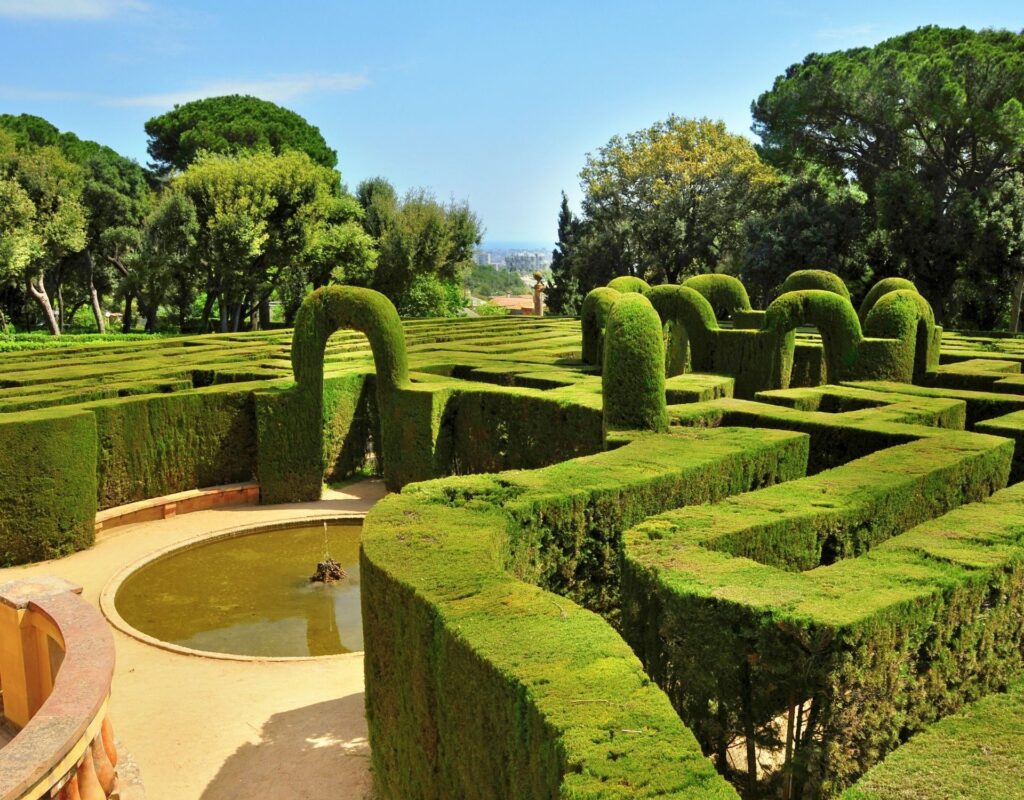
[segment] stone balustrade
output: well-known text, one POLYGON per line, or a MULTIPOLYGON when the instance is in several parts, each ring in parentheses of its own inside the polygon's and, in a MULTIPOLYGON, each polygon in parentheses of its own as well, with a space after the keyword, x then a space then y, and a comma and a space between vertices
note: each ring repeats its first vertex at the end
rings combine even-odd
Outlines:
POLYGON ((14 736, 0 750, 0 800, 32 800, 57 797, 63 800, 103 800, 119 796, 117 769, 118 755, 107 713, 114 663, 114 645, 110 630, 98 611, 80 598, 80 588, 59 578, 44 577, 0 584, 0 684, 3 724, 14 736))

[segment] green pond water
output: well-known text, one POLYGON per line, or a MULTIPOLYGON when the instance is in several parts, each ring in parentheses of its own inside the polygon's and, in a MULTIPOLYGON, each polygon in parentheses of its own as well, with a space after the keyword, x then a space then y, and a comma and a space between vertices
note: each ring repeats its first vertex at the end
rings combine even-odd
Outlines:
POLYGON ((324 551, 324 525, 291 528, 243 535, 186 549, 140 568, 123 583, 114 599, 118 612, 133 628, 163 641, 199 650, 254 656, 322 656, 363 650, 358 559, 361 524, 336 524, 326 527, 329 554, 344 567, 349 577, 329 584, 308 581, 324 551))

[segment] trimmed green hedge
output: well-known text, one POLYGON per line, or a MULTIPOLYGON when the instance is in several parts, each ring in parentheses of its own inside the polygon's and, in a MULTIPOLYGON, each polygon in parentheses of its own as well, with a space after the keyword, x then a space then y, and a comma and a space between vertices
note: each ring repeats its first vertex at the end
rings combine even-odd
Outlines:
POLYGON ((330 403, 341 404, 344 416, 355 415, 353 398, 328 396, 325 401, 324 362, 328 339, 339 329, 354 329, 366 335, 373 354, 380 436, 379 449, 385 483, 394 490, 409 480, 426 477, 433 473, 405 464, 406 459, 422 458, 422 447, 409 451, 407 425, 424 422, 421 414, 410 420, 405 412, 415 409, 419 394, 409 398, 401 393, 410 384, 404 334, 396 309, 385 296, 373 290, 346 286, 327 286, 307 295, 296 316, 291 355, 296 387, 285 392, 265 394, 259 401, 261 460, 259 471, 262 502, 311 500, 320 498, 323 475, 330 465, 325 463, 325 425, 332 430, 330 403), (286 444, 292 452, 283 455, 274 449, 286 444))
MULTIPOLYGON (((754 744, 757 757, 782 756, 775 719, 802 704, 802 737, 788 766, 765 776, 762 792, 790 773, 799 793, 828 796, 847 785, 905 735, 1003 679, 1009 670, 1020 669, 1024 627, 1013 624, 1018 643, 1004 648, 997 639, 1010 633, 1007 623, 1020 610, 985 615, 988 587, 969 579, 962 599, 948 596, 949 558, 971 543, 975 527, 954 520, 993 518, 974 505, 899 536, 910 528, 960 505, 980 500, 1006 483, 1013 444, 1004 439, 960 432, 929 432, 928 437, 884 450, 803 480, 728 499, 715 506, 685 508, 652 518, 624 534, 623 630, 650 674, 664 688, 707 752, 723 754, 736 737, 754 744), (962 539, 945 548, 950 530, 962 539)), ((971 559, 991 550, 982 545, 971 559)))
POLYGON ((830 382, 862 379, 871 375, 876 379, 908 382, 938 368, 938 350, 942 330, 936 327, 930 305, 917 292, 898 290, 883 295, 870 311, 863 331, 849 300, 833 292, 812 289, 783 293, 768 307, 764 322, 764 331, 774 335, 779 343, 770 382, 761 388, 786 388, 790 385, 793 367, 795 340, 792 332, 802 325, 813 325, 819 330, 826 362, 826 374, 830 382))
POLYGON ((866 322, 869 313, 881 297, 890 292, 898 290, 909 290, 916 293, 917 289, 915 284, 907 279, 896 277, 883 278, 875 283, 865 296, 858 312, 858 316, 862 324, 866 322))
POLYGON ((843 280, 836 274, 826 270, 806 269, 792 272, 786 278, 780 290, 780 295, 788 292, 810 290, 820 290, 830 292, 838 295, 849 301, 850 293, 843 280))
MULTIPOLYGON (((681 331, 680 347, 685 343, 689 350, 689 356, 682 359, 677 352, 673 357, 673 363, 685 360, 694 372, 712 372, 714 361, 715 334, 719 329, 714 310, 709 302, 695 289, 683 286, 661 285, 651 289, 646 295, 664 325, 673 325, 672 332, 681 331)), ((668 375, 678 374, 669 365, 668 375)))
MULTIPOLYGON (((915 800, 990 800, 1019 797, 1024 783, 1024 761, 1019 757, 1024 748, 1024 682, 1018 679, 1004 692, 995 693, 965 707, 958 712, 932 725, 896 750, 883 762, 870 770, 843 796, 843 800, 903 800, 912 795, 915 800)), ((1022 521, 1019 510, 1015 508, 1010 512, 1018 526, 1022 521)))
POLYGON ((600 408, 539 392, 458 389, 448 399, 440 424, 436 448, 438 465, 432 475, 484 473, 512 469, 534 469, 575 457, 600 452, 603 448, 602 414, 600 408))
POLYGON ((621 293, 635 293, 644 294, 651 289, 649 284, 641 278, 632 276, 620 276, 613 279, 607 284, 607 288, 612 289, 621 293))
POLYGON ((621 293, 614 289, 606 287, 599 287, 588 293, 584 299, 581 310, 582 347, 581 356, 583 363, 600 367, 603 354, 606 319, 611 306, 621 293))
POLYGON ((100 508, 106 508, 195 488, 252 480, 256 472, 256 449, 255 412, 252 391, 226 385, 192 392, 112 400, 89 404, 83 407, 94 414, 98 438, 98 449, 95 470, 100 508))
POLYGON ((792 370, 792 354, 795 341, 792 333, 797 327, 810 325, 817 328, 821 336, 826 362, 826 369, 829 380, 840 381, 858 360, 858 347, 864 338, 855 311, 847 298, 831 291, 814 289, 784 292, 771 303, 766 311, 764 330, 776 335, 780 349, 773 383, 762 388, 787 388, 792 370))
POLYGON ((97 492, 96 475, 97 433, 95 416, 87 412, 56 409, 22 414, 2 415, 0 422, 0 566, 60 557, 93 544, 97 492))
POLYGON ((567 599, 517 579, 516 575, 599 605, 615 593, 618 538, 623 528, 655 511, 687 502, 708 502, 728 493, 798 476, 806 465, 806 437, 778 432, 718 430, 643 438, 620 449, 535 471, 447 479, 410 486, 373 507, 364 527, 361 566, 362 598, 366 643, 367 715, 377 788, 384 800, 468 797, 501 800, 545 798, 736 798, 735 793, 718 776, 620 638, 606 622, 567 599))
POLYGON ((712 306, 718 318, 728 318, 740 312, 751 312, 751 306, 749 297, 741 281, 732 276, 723 274, 702 274, 688 278, 681 284, 699 292, 712 306))
POLYGON ((665 387, 665 348, 661 319, 649 300, 641 294, 626 294, 616 300, 609 311, 605 334, 602 379, 602 392, 604 404, 604 426, 606 430, 630 430, 663 431, 668 427, 665 387))

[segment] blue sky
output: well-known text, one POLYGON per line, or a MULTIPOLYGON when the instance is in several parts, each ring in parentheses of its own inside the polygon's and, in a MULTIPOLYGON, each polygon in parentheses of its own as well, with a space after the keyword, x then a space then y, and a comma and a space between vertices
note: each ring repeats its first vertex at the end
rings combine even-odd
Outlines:
POLYGON ((251 93, 295 109, 316 125, 339 154, 339 166, 350 188, 366 176, 385 175, 400 189, 430 187, 442 198, 467 199, 486 224, 488 242, 552 242, 561 189, 578 205, 578 173, 587 154, 616 134, 638 129, 670 114, 722 118, 733 132, 749 134, 751 101, 785 68, 808 53, 868 45, 923 24, 1024 29, 1024 6, 1018 1, 790 2, 689 2, 558 2, 422 2, 233 2, 173 2, 169 0, 0 0, 0 112, 39 114, 59 126, 146 162, 144 121, 179 102, 224 93, 251 93))

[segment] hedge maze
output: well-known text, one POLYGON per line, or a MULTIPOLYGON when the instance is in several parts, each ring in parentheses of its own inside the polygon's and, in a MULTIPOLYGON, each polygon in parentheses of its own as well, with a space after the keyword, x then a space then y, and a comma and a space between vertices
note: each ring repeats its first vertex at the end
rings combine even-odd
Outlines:
POLYGON ((196 486, 258 478, 264 503, 316 499, 324 482, 375 469, 395 491, 373 508, 364 526, 361 564, 368 720, 375 777, 381 798, 786 798, 989 798, 1019 796, 1024 774, 1019 757, 1024 702, 1024 340, 940 329, 926 299, 905 279, 885 279, 856 307, 837 276, 818 270, 793 273, 767 309, 753 309, 741 283, 727 276, 701 276, 671 287, 623 277, 587 295, 580 320, 523 318, 400 322, 387 300, 367 290, 333 287, 309 296, 292 331, 80 346, 0 355, 0 536, 5 564, 56 556, 90 544, 95 509, 196 486))

